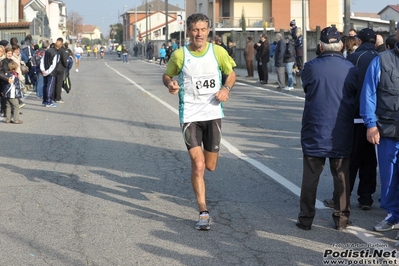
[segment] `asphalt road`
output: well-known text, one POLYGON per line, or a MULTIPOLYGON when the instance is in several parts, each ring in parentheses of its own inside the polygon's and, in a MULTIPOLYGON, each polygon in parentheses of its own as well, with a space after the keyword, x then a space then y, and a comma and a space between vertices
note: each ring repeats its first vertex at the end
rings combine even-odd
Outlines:
MULTIPOLYGON (((379 191, 374 195, 375 203, 371 211, 362 211, 357 208, 356 195, 352 195, 352 229, 340 232, 333 229, 332 211, 319 206, 312 231, 302 231, 295 226, 299 205, 298 191, 301 183, 302 157, 300 142, 300 127, 303 104, 303 94, 300 89, 285 93, 277 92, 274 85, 259 86, 243 78, 241 69, 239 80, 225 106, 226 117, 223 121, 223 145, 217 171, 206 174, 208 203, 212 220, 211 230, 206 232, 193 229, 198 215, 190 180, 190 163, 180 130, 177 112, 178 98, 168 93, 160 80, 164 69, 153 63, 135 60, 126 65, 109 55, 103 60, 82 61, 79 73, 71 72, 72 88, 71 93, 63 95, 65 102, 56 108, 45 108, 33 94, 26 96, 26 106, 21 110, 23 125, 7 124, 0 120, 0 265, 281 265, 323 265, 323 255, 327 250, 346 251, 348 242, 356 250, 365 249, 364 244, 375 243, 383 245, 384 250, 393 250, 396 232, 378 233, 372 231, 372 226, 386 216, 378 206, 379 191)), ((319 184, 318 199, 330 198, 332 194, 332 179, 327 165, 319 184)))

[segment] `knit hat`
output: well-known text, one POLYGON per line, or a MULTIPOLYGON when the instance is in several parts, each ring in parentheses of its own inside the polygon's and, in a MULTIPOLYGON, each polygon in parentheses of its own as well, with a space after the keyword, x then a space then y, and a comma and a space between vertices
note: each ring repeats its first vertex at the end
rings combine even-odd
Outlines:
POLYGON ((296 25, 296 22, 294 18, 290 23, 290 25, 291 27, 296 25))

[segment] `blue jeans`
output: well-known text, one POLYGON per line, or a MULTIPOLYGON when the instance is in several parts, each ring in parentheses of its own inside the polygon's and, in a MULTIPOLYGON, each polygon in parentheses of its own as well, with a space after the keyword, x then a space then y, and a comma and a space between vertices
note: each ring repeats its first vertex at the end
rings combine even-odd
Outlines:
POLYGON ((124 54, 122 55, 123 59, 123 62, 128 62, 128 54, 124 54))
POLYGON ((38 97, 42 98, 43 96, 43 85, 44 79, 42 73, 39 71, 37 71, 37 76, 36 89, 36 93, 38 97))
POLYGON ((288 77, 288 87, 293 87, 293 71, 292 73, 293 66, 295 62, 287 62, 285 68, 286 68, 286 72, 288 77))
POLYGON ((380 207, 393 215, 387 222, 394 223, 399 222, 399 165, 398 161, 399 155, 399 141, 391 138, 380 137, 380 144, 376 147, 378 147, 378 161, 380 174, 381 192, 381 198, 380 207))

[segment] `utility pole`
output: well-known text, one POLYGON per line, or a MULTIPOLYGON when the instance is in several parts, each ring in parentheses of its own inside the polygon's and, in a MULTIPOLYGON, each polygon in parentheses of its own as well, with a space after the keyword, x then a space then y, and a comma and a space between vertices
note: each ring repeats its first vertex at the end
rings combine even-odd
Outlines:
POLYGON ((146 0, 146 48, 148 45, 148 0, 146 0))
POLYGON ((168 34, 168 0, 165 0, 165 43, 167 46, 169 37, 168 34))
POLYGON ((212 38, 214 38, 216 34, 215 32, 216 24, 216 0, 213 0, 213 10, 212 14, 213 12, 212 23, 212 38))
POLYGON ((302 42, 303 50, 303 65, 307 60, 307 14, 306 12, 307 8, 306 4, 306 0, 302 0, 302 18, 303 16, 302 22, 302 26, 303 44, 302 42))
POLYGON ((351 19, 350 18, 351 14, 350 7, 350 0, 344 0, 344 9, 345 7, 344 14, 344 34, 347 35, 348 35, 350 27, 350 23, 351 19))

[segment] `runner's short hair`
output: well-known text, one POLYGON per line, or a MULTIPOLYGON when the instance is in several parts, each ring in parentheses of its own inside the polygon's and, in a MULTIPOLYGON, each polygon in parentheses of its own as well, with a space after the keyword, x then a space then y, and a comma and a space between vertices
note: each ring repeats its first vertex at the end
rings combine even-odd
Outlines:
POLYGON ((191 27, 192 23, 196 23, 200 21, 208 22, 207 23, 209 29, 209 18, 205 15, 201 13, 191 14, 187 19, 187 28, 190 29, 191 29, 191 27))

